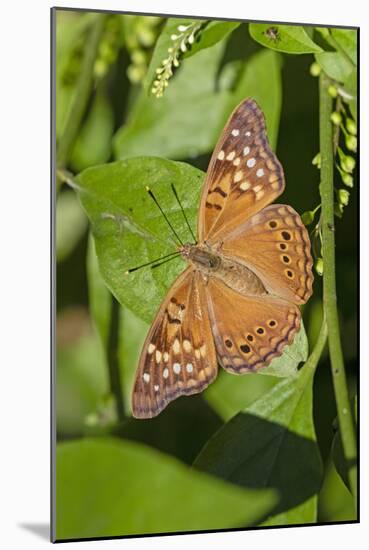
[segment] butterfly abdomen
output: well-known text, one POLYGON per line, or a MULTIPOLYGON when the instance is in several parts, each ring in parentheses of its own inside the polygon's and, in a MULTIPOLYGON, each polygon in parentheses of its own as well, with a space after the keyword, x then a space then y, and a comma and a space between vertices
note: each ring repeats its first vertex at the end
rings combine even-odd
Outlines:
POLYGON ((239 293, 250 296, 259 296, 267 294, 267 291, 259 278, 254 272, 244 265, 234 260, 234 258, 230 259, 223 256, 217 251, 213 250, 209 247, 207 248, 203 245, 189 245, 184 246, 182 253, 185 258, 194 264, 197 269, 202 272, 205 277, 210 276, 214 276, 221 280, 228 286, 239 293))

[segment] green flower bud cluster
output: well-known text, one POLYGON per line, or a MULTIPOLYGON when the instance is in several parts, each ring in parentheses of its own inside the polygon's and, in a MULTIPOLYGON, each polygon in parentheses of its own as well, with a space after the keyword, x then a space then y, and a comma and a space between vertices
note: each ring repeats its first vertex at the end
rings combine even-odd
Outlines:
POLYGON ((322 70, 320 65, 317 62, 313 62, 310 67, 310 72, 311 76, 316 77, 317 77, 320 75, 321 71, 322 70))
POLYGON ((191 46, 194 42, 196 33, 199 31, 203 24, 194 22, 187 25, 180 25, 177 27, 178 33, 172 34, 170 39, 173 43, 168 49, 168 55, 162 62, 160 67, 156 69, 156 76, 150 92, 158 98, 162 97, 165 89, 168 85, 169 81, 173 74, 173 70, 179 66, 179 59, 191 46))
POLYGON ((317 274, 321 276, 323 275, 324 267, 323 259, 322 257, 318 257, 314 265, 315 270, 317 274))
POLYGON ((106 75, 111 65, 116 61, 120 45, 120 26, 119 19, 114 15, 113 15, 107 19, 103 35, 99 45, 98 54, 94 64, 94 74, 95 78, 100 79, 106 75))
POLYGON ((131 83, 136 84, 142 81, 146 74, 152 49, 154 45, 158 35, 163 18, 152 16, 153 17, 141 16, 123 16, 123 24, 125 44, 130 56, 130 63, 127 69, 127 75, 131 83))

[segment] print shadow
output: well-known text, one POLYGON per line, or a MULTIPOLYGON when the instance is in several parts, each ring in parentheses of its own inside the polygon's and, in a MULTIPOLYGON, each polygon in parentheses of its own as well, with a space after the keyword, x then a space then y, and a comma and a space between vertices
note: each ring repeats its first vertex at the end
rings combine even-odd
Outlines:
POLYGON ((244 413, 239 413, 219 430, 206 444, 194 462, 196 468, 241 486, 254 489, 271 488, 277 490, 280 498, 279 503, 270 515, 275 515, 291 509, 304 502, 319 491, 322 481, 322 463, 316 442, 301 436, 289 430, 285 426, 265 420, 259 417, 244 413))

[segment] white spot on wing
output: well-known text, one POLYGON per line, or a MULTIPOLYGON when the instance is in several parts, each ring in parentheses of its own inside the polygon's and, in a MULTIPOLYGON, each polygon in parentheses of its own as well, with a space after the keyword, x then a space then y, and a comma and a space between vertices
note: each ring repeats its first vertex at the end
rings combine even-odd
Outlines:
POLYGON ((145 373, 144 372, 143 377, 144 382, 148 383, 150 380, 150 375, 149 373, 145 373))
POLYGON ((248 155, 250 151, 250 147, 246 146, 243 150, 243 152, 244 156, 248 155))
POLYGON ((159 385, 154 385, 154 389, 156 392, 159 391, 159 385))
POLYGON ((240 189, 243 191, 245 191, 251 187, 251 184, 247 181, 245 181, 240 184, 240 189))
POLYGON ((183 342, 183 347, 186 352, 190 352, 192 348, 192 346, 190 340, 186 339, 183 342))
POLYGON ((236 137, 237 136, 238 136, 240 132, 239 131, 238 129, 233 129, 231 133, 232 133, 232 135, 236 137))
POLYGON ((193 371, 193 365, 192 363, 188 363, 186 366, 186 369, 188 373, 192 373, 193 371))
POLYGON ((173 346, 173 350, 175 354, 178 354, 180 351, 180 343, 177 337, 174 341, 173 346))
POLYGON ((232 151, 227 155, 226 160, 232 161, 235 157, 236 155, 235 151, 232 151))
POLYGON ((255 166, 256 162, 256 161, 254 157, 250 157, 252 158, 248 159, 246 163, 249 168, 251 168, 255 166))
POLYGON ((163 378, 166 378, 164 379, 168 378, 169 374, 169 372, 168 368, 165 368, 163 371, 163 378))
POLYGON ((245 136, 250 137, 251 136, 251 132, 250 131, 246 131, 245 134, 245 136))
POLYGON ((162 355, 162 353, 158 350, 156 350, 155 356, 157 364, 158 363, 159 363, 161 359, 162 355))
POLYGON ((217 160, 223 160, 225 156, 225 154, 223 150, 222 149, 219 153, 217 158, 219 159, 217 160))
POLYGON ((179 374, 181 369, 181 365, 178 363, 174 363, 173 366, 173 370, 175 374, 179 374))
POLYGON ((259 168, 256 172, 257 177, 262 177, 264 175, 264 171, 263 168, 259 168))
POLYGON ((152 354, 155 349, 156 346, 154 344, 150 343, 148 347, 148 353, 151 354, 152 354))
POLYGON ((243 173, 240 169, 240 171, 237 171, 234 176, 234 181, 235 183, 239 182, 242 179, 243 173))

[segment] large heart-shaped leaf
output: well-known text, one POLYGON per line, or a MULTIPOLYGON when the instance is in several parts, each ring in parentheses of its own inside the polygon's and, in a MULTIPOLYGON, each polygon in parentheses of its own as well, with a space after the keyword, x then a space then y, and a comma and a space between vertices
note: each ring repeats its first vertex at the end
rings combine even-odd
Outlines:
POLYGON ((79 196, 90 220, 95 241, 100 270, 105 282, 120 303, 125 304, 139 317, 150 323, 166 291, 175 278, 185 267, 185 262, 178 258, 156 269, 145 268, 126 275, 128 269, 164 255, 176 250, 172 234, 163 216, 146 191, 146 186, 150 186, 155 193, 162 207, 183 240, 188 241, 191 237, 170 185, 174 183, 189 221, 194 228, 200 190, 204 174, 199 170, 187 164, 156 158, 135 158, 128 160, 90 168, 80 174, 77 179, 79 196))
POLYGON ((316 521, 316 495, 320 487, 322 476, 322 466, 316 441, 312 413, 312 395, 313 369, 308 365, 300 371, 298 376, 283 380, 255 402, 234 417, 217 432, 207 443, 195 462, 195 467, 242 486, 252 488, 274 488, 278 490, 281 498, 279 503, 265 523, 270 525, 281 524, 308 523, 316 521))
POLYGON ((269 512, 276 502, 275 492, 271 490, 250 490, 237 487, 203 473, 196 472, 175 459, 139 444, 112 438, 98 438, 58 444, 56 461, 56 540, 99 537, 208 530, 253 525, 269 512))

